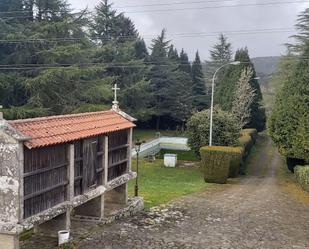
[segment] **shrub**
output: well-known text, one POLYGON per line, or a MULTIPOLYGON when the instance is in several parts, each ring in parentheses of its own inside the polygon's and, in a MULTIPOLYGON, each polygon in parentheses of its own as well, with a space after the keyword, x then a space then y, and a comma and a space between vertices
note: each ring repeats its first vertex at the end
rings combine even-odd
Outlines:
POLYGON ((309 166, 297 166, 295 169, 295 174, 297 181, 301 186, 304 190, 309 192, 309 166))
POLYGON ((242 149, 233 147, 222 147, 214 146, 210 147, 209 146, 205 147, 201 147, 200 152, 202 161, 201 163, 205 181, 211 183, 217 183, 222 184, 226 183, 228 177, 230 173, 230 166, 232 161, 233 167, 232 165, 233 169, 231 173, 236 174, 238 168, 239 167, 242 149))
POLYGON ((231 152, 230 156, 231 156, 229 172, 229 177, 233 178, 238 176, 240 172, 240 170, 243 164, 243 160, 244 148, 242 147, 235 147, 231 152))
POLYGON ((286 163, 289 170, 293 173, 294 173, 294 170, 296 166, 302 166, 306 165, 306 161, 303 159, 293 158, 287 157, 286 159, 286 163))
POLYGON ((240 134, 242 135, 240 136, 248 135, 252 138, 253 142, 254 143, 255 143, 258 135, 258 133, 256 129, 243 129, 240 134))
POLYGON ((244 148, 243 159, 245 160, 249 154, 254 144, 252 139, 251 136, 247 135, 244 135, 239 138, 239 145, 243 147, 244 148))
MULTIPOLYGON (((239 129, 235 117, 231 114, 223 111, 219 108, 215 107, 214 111, 213 120, 213 145, 218 146, 233 146, 237 145, 237 140, 239 137, 239 129)), ((187 124, 187 132, 189 140, 188 141, 189 145, 194 152, 199 156, 199 150, 201 147, 209 144, 209 130, 210 114, 210 110, 204 110, 204 111, 196 113, 191 117, 187 124)))

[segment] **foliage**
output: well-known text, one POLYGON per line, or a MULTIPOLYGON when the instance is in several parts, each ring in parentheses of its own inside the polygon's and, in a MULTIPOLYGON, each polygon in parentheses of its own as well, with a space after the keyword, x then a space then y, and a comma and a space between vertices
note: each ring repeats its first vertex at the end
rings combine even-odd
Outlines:
MULTIPOLYGON (((230 164, 233 159, 233 168, 239 159, 240 164, 240 157, 242 150, 241 148, 226 147, 210 146, 212 147, 207 146, 200 149, 201 159, 202 159, 201 163, 204 175, 204 181, 211 183, 218 183, 222 184, 226 183, 228 177, 230 173, 230 164)), ((236 174, 234 167, 231 171, 232 174, 236 174)))
POLYGON ((231 156, 231 158, 229 172, 229 177, 234 178, 238 176, 240 172, 243 167, 244 163, 243 158, 244 152, 244 148, 242 147, 235 147, 235 150, 230 154, 231 156))
POLYGON ((256 129, 244 129, 240 132, 241 136, 249 135, 252 139, 254 143, 255 143, 257 139, 258 133, 256 129))
POLYGON ((63 244, 58 247, 58 249, 77 249, 77 247, 76 243, 72 241, 73 242, 70 242, 63 244))
POLYGON ((307 84, 309 77, 309 62, 306 60, 301 60, 293 68, 291 73, 288 73, 287 76, 283 76, 283 87, 276 97, 276 104, 271 115, 269 125, 270 133, 274 142, 278 146, 280 153, 287 157, 309 160, 309 145, 308 143, 309 139, 308 135, 309 119, 308 111, 309 107, 309 85, 307 84))
POLYGON ((195 59, 192 65, 192 81, 193 85, 192 89, 193 105, 196 110, 200 111, 206 108, 207 106, 207 100, 205 82, 203 70, 200 57, 198 51, 196 53, 195 59))
POLYGON ((245 68, 242 72, 239 80, 237 84, 236 89, 234 96, 233 104, 232 108, 232 112, 235 116, 238 122, 240 129, 241 129, 247 125, 250 121, 251 117, 251 112, 250 107, 254 100, 255 95, 255 90, 250 86, 249 82, 252 77, 253 72, 251 68, 245 68))
POLYGON ((253 101, 250 107, 250 114, 251 118, 249 123, 244 128, 254 128, 260 131, 264 130, 266 122, 266 117, 265 110, 262 105, 262 95, 259 83, 256 77, 254 66, 251 61, 249 55, 248 50, 249 49, 246 48, 237 50, 235 57, 235 61, 243 62, 238 66, 229 66, 224 69, 220 77, 216 88, 215 95, 215 102, 222 107, 223 110, 227 111, 231 111, 233 106, 233 101, 235 98, 235 94, 237 86, 237 82, 240 80, 241 74, 245 68, 252 68, 253 73, 249 82, 251 87, 255 92, 255 96, 253 101))
MULTIPOLYGON (((237 124, 235 117, 231 114, 223 111, 219 108, 215 106, 213 117, 213 144, 219 146, 232 146, 236 145, 238 140, 240 131, 237 124)), ((192 150, 198 155, 200 147, 207 145, 209 142, 209 132, 210 114, 210 110, 206 110, 204 111, 195 113, 190 119, 187 124, 187 133, 189 138, 188 142, 192 150)))
POLYGON ((252 137, 250 135, 246 134, 247 135, 242 135, 239 139, 239 146, 242 146, 244 149, 243 159, 245 160, 248 156, 251 150, 254 145, 254 143, 252 137))
MULTIPOLYGON (((201 177, 199 169, 197 167, 179 168, 167 168, 163 166, 163 160, 157 160, 151 163, 144 161, 140 161, 139 176, 139 187, 140 195, 144 197, 146 209, 155 206, 166 203, 174 199, 190 193, 199 191, 203 190, 207 186, 201 177)), ((135 181, 131 181, 129 184, 129 194, 133 196, 134 190, 135 181)), ((133 161, 133 170, 136 171, 136 162, 133 161)))
POLYGON ((270 118, 269 127, 272 138, 276 145, 278 146, 280 153, 287 157, 289 164, 288 166, 292 172, 295 162, 300 160, 309 161, 309 136, 308 132, 309 124, 309 116, 308 112, 309 106, 309 88, 308 81, 309 77, 308 60, 301 59, 303 57, 308 57, 309 53, 309 36, 308 32, 309 22, 309 8, 300 14, 297 24, 298 34, 294 37, 298 38, 296 44, 290 45, 291 51, 297 54, 289 53, 289 57, 291 57, 295 60, 284 58, 281 62, 281 69, 277 77, 277 81, 283 82, 283 86, 277 95, 274 109, 270 118), (300 55, 299 61, 296 55, 300 55))
POLYGON ((166 31, 163 29, 160 35, 152 41, 150 61, 153 65, 148 74, 148 79, 150 83, 150 91, 152 94, 151 104, 150 104, 153 111, 153 118, 156 119, 156 129, 158 130, 161 125, 161 118, 167 116, 171 118, 176 122, 182 124, 183 128, 185 122, 191 114, 192 108, 192 84, 193 86, 191 75, 189 72, 189 65, 191 71, 191 66, 184 51, 182 53, 183 64, 179 64, 175 63, 176 56, 176 52, 173 48, 170 43, 166 38, 166 31), (174 57, 170 54, 174 50, 174 57), (174 58, 170 60, 169 56, 174 58), (184 61, 188 62, 186 65, 184 61))
POLYGON ((302 187, 305 191, 309 192, 309 166, 297 166, 295 169, 295 176, 297 181, 302 187))
POLYGON ((309 41, 309 37, 308 33, 309 29, 309 8, 306 8, 305 10, 300 13, 297 20, 297 24, 295 26, 298 32, 299 33, 293 36, 293 37, 296 41, 296 43, 292 44, 287 44, 287 46, 290 52, 295 54, 297 55, 301 55, 308 46, 309 41))
POLYGON ((227 37, 222 34, 220 34, 218 41, 218 43, 214 45, 213 49, 210 52, 211 57, 212 61, 214 61, 220 63, 221 65, 230 61, 231 61, 232 57, 232 52, 231 43, 228 42, 227 37))

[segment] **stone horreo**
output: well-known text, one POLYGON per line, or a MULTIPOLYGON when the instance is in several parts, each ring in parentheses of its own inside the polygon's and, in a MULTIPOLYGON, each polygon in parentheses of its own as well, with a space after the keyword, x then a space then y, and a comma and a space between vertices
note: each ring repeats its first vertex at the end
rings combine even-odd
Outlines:
POLYGON ((19 248, 18 238, 20 233, 33 227, 36 232, 52 234, 64 229, 70 229, 71 220, 73 216, 95 217, 99 219, 104 219, 106 211, 110 205, 114 207, 127 204, 127 185, 129 180, 136 178, 136 173, 131 171, 132 133, 136 120, 120 110, 115 97, 113 109, 105 111, 19 120, 7 121, 1 117, 0 122, 0 249, 14 249, 19 248))

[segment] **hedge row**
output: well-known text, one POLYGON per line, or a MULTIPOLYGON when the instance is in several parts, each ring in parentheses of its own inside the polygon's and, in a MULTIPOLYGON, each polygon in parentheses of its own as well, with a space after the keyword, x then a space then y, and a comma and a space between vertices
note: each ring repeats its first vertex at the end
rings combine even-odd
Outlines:
POLYGON ((244 151, 242 147, 227 147, 213 146, 211 147, 207 146, 200 149, 201 158, 202 162, 202 168, 204 175, 204 181, 211 183, 218 183, 222 184, 226 183, 228 176, 235 177, 239 174, 240 166, 242 162, 243 153, 244 151))
POLYGON ((309 192, 309 166, 297 166, 294 170, 297 181, 302 187, 304 190, 309 192))
POLYGON ((254 143, 255 143, 258 135, 258 133, 256 129, 243 129, 240 134, 242 135, 240 136, 244 136, 248 135, 252 138, 253 142, 254 143))
POLYGON ((226 183, 228 177, 237 177, 243 167, 245 160, 249 154, 257 138, 257 131, 254 129, 246 129, 241 132, 241 136, 239 140, 239 147, 230 147, 214 146, 210 147, 208 146, 200 148, 200 152, 202 163, 202 167, 205 181, 212 183, 226 183))

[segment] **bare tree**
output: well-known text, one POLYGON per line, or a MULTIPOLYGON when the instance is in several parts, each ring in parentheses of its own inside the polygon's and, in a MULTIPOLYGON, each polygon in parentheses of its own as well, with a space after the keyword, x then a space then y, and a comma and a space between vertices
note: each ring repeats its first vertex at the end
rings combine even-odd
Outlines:
POLYGON ((233 102, 232 113, 234 114, 238 121, 239 127, 242 129, 246 124, 250 123, 251 113, 250 107, 253 102, 256 95, 256 94, 255 90, 251 87, 250 82, 252 78, 253 74, 253 72, 252 68, 248 67, 243 70, 241 74, 240 78, 237 84, 237 87, 235 92, 235 96, 233 102))

